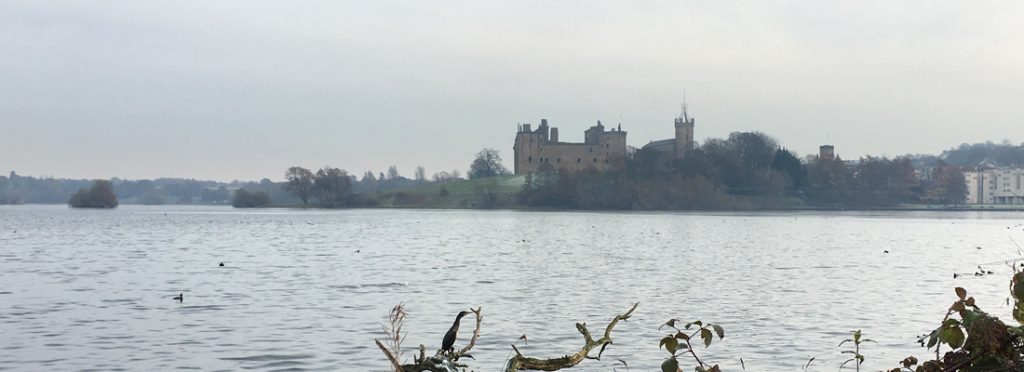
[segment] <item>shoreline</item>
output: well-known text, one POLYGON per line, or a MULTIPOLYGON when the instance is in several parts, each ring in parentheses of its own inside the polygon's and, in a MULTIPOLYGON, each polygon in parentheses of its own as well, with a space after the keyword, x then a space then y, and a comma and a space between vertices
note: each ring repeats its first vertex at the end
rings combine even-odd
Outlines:
MULTIPOLYGON (((912 205, 897 207, 834 208, 804 206, 800 207, 780 208, 732 208, 710 209, 586 209, 521 207, 517 206, 486 208, 447 206, 426 206, 404 205, 370 206, 361 206, 342 208, 324 208, 312 206, 308 207, 283 205, 274 205, 262 207, 244 208, 239 208, 224 204, 148 204, 122 203, 123 206, 132 206, 157 207, 170 206, 221 207, 240 210, 279 209, 318 210, 373 210, 377 209, 392 210, 477 210, 547 212, 755 212, 768 212, 772 213, 785 212, 922 212, 926 211, 935 212, 1024 212, 1024 205, 1016 206, 992 206, 986 205, 962 206, 926 206, 912 205)), ((22 204, 0 204, 1 207, 13 206, 67 206, 67 203, 26 203, 22 204)))

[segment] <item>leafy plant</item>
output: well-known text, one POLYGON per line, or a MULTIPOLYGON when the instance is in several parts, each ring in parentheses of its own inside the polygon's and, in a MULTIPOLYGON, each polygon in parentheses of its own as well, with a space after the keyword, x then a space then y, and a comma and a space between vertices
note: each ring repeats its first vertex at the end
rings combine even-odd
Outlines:
POLYGON ((676 372, 681 371, 679 364, 679 358, 688 352, 698 365, 694 368, 698 372, 721 372, 720 367, 716 364, 709 367, 696 353, 691 341, 698 336, 706 348, 711 344, 716 334, 720 340, 724 338, 724 330, 720 325, 709 323, 705 324, 698 320, 685 324, 682 329, 675 326, 679 319, 671 319, 659 328, 669 327, 675 330, 675 334, 668 334, 660 340, 659 348, 664 348, 671 355, 661 364, 661 371, 666 372, 676 372), (691 333, 689 329, 696 327, 691 333))
POLYGON ((852 338, 844 340, 837 346, 840 347, 848 342, 852 342, 854 349, 842 351, 843 354, 852 354, 851 358, 844 361, 840 366, 840 370, 844 368, 849 362, 854 361, 856 369, 859 372, 860 365, 864 362, 865 356, 860 353, 860 347, 862 343, 871 342, 876 342, 870 339, 862 338, 862 330, 857 330, 852 332, 852 338))
MULTIPOLYGON (((918 341, 928 348, 935 347, 935 358, 917 366, 918 359, 912 356, 901 361, 901 367, 890 370, 890 372, 910 371, 917 372, 960 371, 1024 371, 1021 352, 1024 329, 1020 327, 1011 327, 1006 325, 996 317, 989 315, 976 306, 974 298, 968 296, 965 288, 957 287, 955 291, 957 299, 949 308, 939 327, 921 337, 918 341), (951 349, 943 355, 939 350, 944 343, 951 349)), ((1017 272, 1011 281, 1011 294, 1016 301, 1013 311, 1014 316, 1021 324, 1024 307, 1021 301, 1024 297, 1024 273, 1017 272)))

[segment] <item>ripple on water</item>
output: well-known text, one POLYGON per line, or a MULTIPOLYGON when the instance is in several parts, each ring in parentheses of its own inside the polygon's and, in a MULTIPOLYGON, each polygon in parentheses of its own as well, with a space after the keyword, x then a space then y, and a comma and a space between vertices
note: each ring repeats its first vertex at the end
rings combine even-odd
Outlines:
MULTIPOLYGON (((1024 214, 845 214, 801 213, 781 214, 565 213, 369 210, 325 211, 282 210, 239 213, 226 208, 125 206, 107 214, 34 205, 0 210, 0 226, 19 226, 18 238, 0 242, 0 297, 7 306, 0 309, 0 368, 19 370, 167 370, 200 366, 205 370, 378 370, 387 365, 372 340, 381 336, 380 324, 395 303, 406 303, 409 353, 422 343, 432 350, 457 311, 483 305, 486 320, 471 365, 485 371, 502 360, 520 334, 530 335, 529 353, 552 357, 578 348, 580 340, 573 324, 586 321, 592 333, 635 298, 642 302, 633 319, 619 324, 605 356, 627 360, 631 370, 656 370, 663 352, 647 342, 659 334, 657 327, 670 317, 717 322, 726 327, 727 339, 707 350, 709 356, 738 371, 740 355, 751 370, 790 370, 802 366, 812 355, 819 370, 837 368, 842 359, 834 346, 856 328, 881 344, 871 350, 872 361, 898 360, 921 351, 912 337, 927 331, 945 312, 954 286, 965 286, 988 309, 1004 308, 1007 273, 953 280, 952 272, 973 272, 975 265, 999 261, 1017 252, 1007 240, 1006 219, 1024 219, 1024 214), (918 304, 878 310, 877 303, 918 304), (168 299, 180 292, 189 293, 181 305, 168 299), (348 247, 358 247, 363 254, 351 254, 348 247), (44 360, 58 352, 64 359, 44 360)), ((610 365, 588 360, 576 368, 581 371, 610 371, 610 365)))

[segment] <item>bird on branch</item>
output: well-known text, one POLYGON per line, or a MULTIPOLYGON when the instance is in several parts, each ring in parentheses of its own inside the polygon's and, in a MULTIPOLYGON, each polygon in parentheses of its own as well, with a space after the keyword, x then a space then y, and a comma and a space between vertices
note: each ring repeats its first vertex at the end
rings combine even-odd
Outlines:
POLYGON ((456 340, 458 331, 460 326, 460 322, 463 317, 472 313, 468 311, 461 311, 457 316, 453 324, 444 336, 442 343, 441 350, 442 353, 453 354, 454 352, 454 344, 456 340))

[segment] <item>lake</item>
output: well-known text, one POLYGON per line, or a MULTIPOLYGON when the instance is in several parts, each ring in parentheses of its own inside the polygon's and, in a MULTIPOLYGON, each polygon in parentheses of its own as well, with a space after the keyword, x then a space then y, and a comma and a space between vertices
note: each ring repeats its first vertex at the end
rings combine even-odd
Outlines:
MULTIPOLYGON (((573 324, 585 321, 597 335, 611 318, 640 302, 631 320, 619 323, 601 361, 586 360, 573 371, 625 371, 620 359, 633 371, 654 371, 666 354, 658 348, 659 325, 671 318, 719 323, 725 330, 725 339, 699 351, 703 359, 739 371, 741 357, 749 370, 798 370, 814 356, 809 370, 837 370, 844 357, 836 346, 856 328, 878 342, 863 347, 869 369, 893 368, 906 355, 928 356, 915 337, 937 326, 954 297, 953 287, 964 286, 982 308, 1013 325, 1006 302, 1011 268, 995 262, 1020 256, 1012 240, 1024 243, 1024 214, 1007 212, 604 213, 436 210, 237 210, 225 207, 124 205, 115 210, 71 210, 63 206, 0 206, 0 370, 302 370, 387 371, 387 361, 374 344, 390 308, 401 302, 408 308, 406 358, 422 343, 433 353, 458 311, 483 306, 482 335, 468 363, 478 371, 500 371, 520 335, 528 335, 529 345, 517 344, 526 356, 556 357, 578 351, 583 341, 573 324), (954 279, 953 272, 973 273, 979 264, 995 274, 954 279), (183 303, 171 299, 183 292, 183 303)), ((472 331, 473 316, 465 318, 457 347, 464 345, 472 331)))

